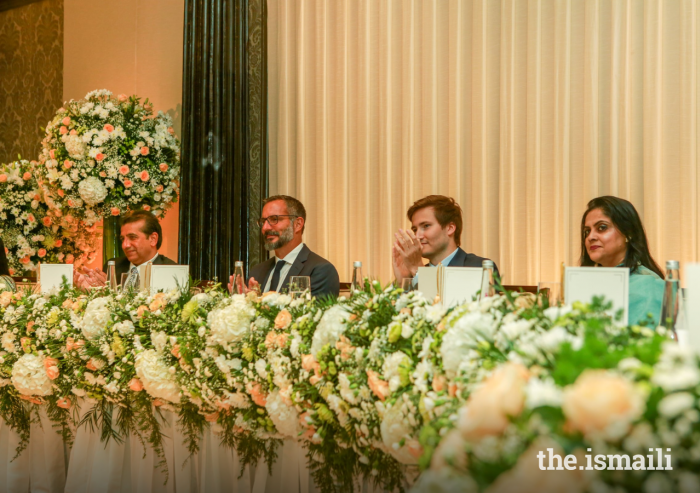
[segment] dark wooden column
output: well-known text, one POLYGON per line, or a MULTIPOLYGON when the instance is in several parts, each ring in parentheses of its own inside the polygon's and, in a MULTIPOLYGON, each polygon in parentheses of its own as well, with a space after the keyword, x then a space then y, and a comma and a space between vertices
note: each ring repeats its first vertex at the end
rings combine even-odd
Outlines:
POLYGON ((192 278, 225 280, 232 271, 234 261, 243 260, 247 268, 267 258, 255 220, 260 214, 262 201, 267 193, 266 64, 266 0, 186 0, 184 33, 182 162, 179 243, 179 262, 189 265, 192 278))

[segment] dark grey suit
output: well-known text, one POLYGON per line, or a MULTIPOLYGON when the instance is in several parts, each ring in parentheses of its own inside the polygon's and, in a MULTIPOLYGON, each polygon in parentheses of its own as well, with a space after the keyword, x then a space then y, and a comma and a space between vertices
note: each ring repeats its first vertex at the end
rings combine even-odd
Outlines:
MULTIPOLYGON (((480 257, 474 254, 468 253, 458 247, 457 252, 451 261, 448 266, 451 267, 482 267, 483 260, 488 260, 488 259, 480 257)), ((497 266, 494 261, 494 275, 500 275, 497 266)))
MULTIPOLYGON (((128 273, 129 269, 130 262, 126 256, 121 256, 116 258, 110 259, 115 261, 116 273, 116 277, 118 284, 121 280, 121 274, 128 273)), ((158 255, 152 264, 157 265, 177 265, 177 263, 168 258, 161 254, 158 255)), ((103 267, 103 272, 107 273, 107 264, 105 263, 103 267)))
MULTIPOLYGON (((311 294, 316 297, 329 296, 338 296, 340 288, 339 283, 339 276, 335 267, 325 259, 314 253, 305 245, 304 245, 282 283, 280 289, 287 289, 291 276, 309 276, 311 284, 311 294)), ((266 261, 259 264, 250 269, 247 279, 254 278, 261 286, 263 290, 269 278, 273 272, 275 264, 275 259, 271 258, 266 261)), ((269 288, 274 290, 274 287, 269 288)))

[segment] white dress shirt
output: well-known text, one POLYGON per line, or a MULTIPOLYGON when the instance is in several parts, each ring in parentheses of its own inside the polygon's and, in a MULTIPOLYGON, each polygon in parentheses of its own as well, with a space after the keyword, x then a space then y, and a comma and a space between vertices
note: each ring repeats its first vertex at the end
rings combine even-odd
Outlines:
POLYGON ((269 275, 263 290, 263 293, 273 290, 278 292, 283 283, 286 278, 288 273, 300 252, 304 246, 304 243, 302 242, 282 259, 275 256, 275 264, 269 275), (286 264, 281 268, 278 286, 274 287, 270 286, 272 280, 274 268, 279 260, 283 260, 286 264))

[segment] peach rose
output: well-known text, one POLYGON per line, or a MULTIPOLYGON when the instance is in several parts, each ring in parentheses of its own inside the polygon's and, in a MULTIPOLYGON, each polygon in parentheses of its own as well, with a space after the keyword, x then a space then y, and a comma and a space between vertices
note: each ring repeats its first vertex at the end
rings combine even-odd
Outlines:
POLYGON ((3 183, 7 181, 7 175, 3 173, 4 174, 0 174, 0 183, 3 183))
POLYGON ((73 136, 77 134, 77 131, 74 129, 73 128, 70 132, 70 136, 71 135, 73 136))
POLYGON ((61 126, 59 129, 59 133, 62 135, 64 135, 68 133, 68 128, 64 126, 61 126))
POLYGON ((613 440, 620 438, 627 433, 632 423, 641 416, 645 409, 645 400, 641 394, 630 381, 616 374, 603 370, 586 370, 577 379, 575 383, 564 391, 562 409, 570 427, 580 432, 588 438, 603 438, 613 440))
POLYGON ((174 344, 171 350, 171 353, 174 357, 179 359, 180 357, 180 345, 178 344, 174 344))
POLYGON ((109 133, 113 132, 114 130, 114 129, 113 125, 109 124, 105 124, 103 128, 109 133))
POLYGON ((133 186, 133 182, 129 179, 127 179, 123 181, 124 186, 127 188, 129 188, 133 186))
POLYGON ((172 135, 174 135, 175 132, 174 131, 173 127, 168 127, 167 131, 172 135))
POLYGON ((31 352, 31 347, 32 339, 28 337, 24 337, 20 339, 20 344, 24 352, 27 353, 31 352))
POLYGON ((470 395, 460 416, 458 426, 465 439, 476 442, 487 436, 500 435, 509 425, 509 417, 516 417, 522 412, 525 402, 525 386, 529 377, 529 371, 519 363, 506 363, 485 379, 482 385, 470 395))
POLYGON ((71 405, 71 400, 67 397, 62 397, 57 400, 57 406, 63 409, 69 409, 71 405))
POLYGON ((351 358, 354 354, 355 348, 345 336, 341 335, 339 340, 336 344, 336 349, 341 350, 341 358, 344 362, 351 358))
POLYGON ((62 241, 63 240, 59 239, 55 241, 55 246, 57 247, 61 247, 62 245, 62 241))
POLYGON ((66 169, 70 169, 73 165, 73 163, 69 160, 65 160, 63 164, 64 168, 66 169))
POLYGON ((47 253, 46 249, 42 248, 40 248, 37 253, 40 258, 44 258, 45 257, 47 253))
POLYGON ((98 369, 93 358, 90 358, 87 363, 86 365, 87 369, 91 370, 92 371, 97 371, 98 369))
POLYGON ((3 291, 0 295, 0 305, 5 308, 10 305, 11 301, 12 303, 13 293, 10 291, 3 291))
POLYGON ((100 177, 105 178, 107 175, 105 171, 100 171, 99 174, 100 177))
POLYGON ((276 343, 278 347, 282 348, 286 346, 288 339, 289 335, 286 333, 281 333, 277 335, 276 343))
POLYGON ((102 153, 97 153, 95 157, 96 161, 100 162, 104 160, 105 159, 105 155, 102 153))
POLYGON ((62 120, 62 124, 66 126, 70 125, 71 121, 72 120, 68 117, 64 117, 62 120))
POLYGON ((164 187, 161 185, 157 185, 156 187, 156 191, 159 193, 163 191, 164 187))
POLYGON ((34 330, 33 328, 35 324, 35 321, 31 320, 27 322, 27 331, 28 333, 32 333, 34 330))
POLYGON ((263 408, 266 404, 266 396, 263 392, 261 387, 259 383, 255 383, 249 382, 246 386, 246 390, 250 395, 255 404, 263 408))
POLYGON ((9 254, 9 250, 6 246, 4 249, 5 249, 5 253, 8 254, 9 254))
POLYGON ((57 359, 49 357, 44 359, 44 365, 47 375, 51 380, 55 380, 59 376, 58 361, 57 359))
POLYGON ((49 216, 45 216, 42 220, 43 225, 47 227, 51 225, 52 221, 50 217, 49 216))
POLYGON ((148 307, 144 305, 142 305, 138 307, 137 312, 137 317, 141 318, 142 316, 143 318, 144 313, 149 311, 148 307))
POLYGON ((66 264, 73 264, 75 259, 73 254, 68 254, 66 257, 66 264))
MULTIPOLYGON (((65 196, 65 192, 63 190, 59 189, 57 192, 60 197, 63 198, 65 196)), ((56 214, 60 216, 60 211, 56 211, 58 212, 56 214)))
POLYGON ((75 207, 75 203, 72 199, 68 199, 67 204, 68 202, 69 207, 75 207))
POLYGON ((143 390, 143 386, 141 382, 138 378, 132 378, 129 382, 128 387, 129 385, 129 389, 135 392, 139 392, 139 391, 143 390))
POLYGON ((366 373, 368 377, 368 385, 374 394, 382 401, 383 401, 390 395, 391 391, 388 383, 380 378, 378 373, 374 371, 367 369, 366 373))
POLYGON ((432 386, 434 391, 439 392, 443 391, 447 385, 446 378, 444 375, 435 375, 433 378, 432 382, 432 386))
POLYGON ((23 175, 23 180, 27 181, 28 180, 31 178, 31 173, 27 172, 26 171, 23 175))
POLYGON ((317 374, 321 373, 320 372, 320 365, 312 354, 306 354, 302 356, 302 368, 307 371, 311 372, 312 371, 317 374))
POLYGON ((118 208, 114 207, 112 208, 111 209, 111 215, 114 216, 119 216, 120 214, 120 210, 118 208))
POLYGON ((142 206, 142 209, 146 211, 150 211, 151 209, 151 208, 148 204, 142 206))
POLYGON ((168 164, 164 163, 160 163, 159 166, 160 171, 165 172, 167 171, 169 167, 168 164))
POLYGON ((51 159, 55 159, 55 150, 53 149, 52 148, 49 152, 49 154, 51 158, 51 159))
POLYGON ((119 173, 123 175, 129 174, 128 173, 130 169, 127 165, 122 165, 119 169, 119 173))
POLYGON ((205 416, 205 420, 208 422, 216 422, 218 418, 219 414, 218 412, 213 412, 215 413, 207 414, 205 416))
POLYGON ((30 261, 31 260, 29 256, 26 256, 21 259, 20 258, 20 262, 24 264, 28 264, 30 261))
POLYGON ((28 221, 32 222, 36 222, 35 216, 34 215, 30 213, 27 217, 28 221))
POLYGON ((149 149, 147 146, 143 146, 142 148, 141 146, 140 153, 141 155, 145 156, 149 154, 149 149))
POLYGON ((271 331, 267 333, 264 343, 267 349, 271 349, 275 347, 276 343, 276 334, 272 331, 271 331))
POLYGON ((275 319, 275 329, 286 329, 290 324, 292 320, 292 316, 289 310, 283 309, 278 314, 275 319))
POLYGON ((126 102, 128 100, 128 96, 125 94, 119 94, 118 97, 119 102, 126 102))
POLYGON ((148 171, 143 170, 140 174, 140 179, 145 182, 149 180, 150 178, 148 171))

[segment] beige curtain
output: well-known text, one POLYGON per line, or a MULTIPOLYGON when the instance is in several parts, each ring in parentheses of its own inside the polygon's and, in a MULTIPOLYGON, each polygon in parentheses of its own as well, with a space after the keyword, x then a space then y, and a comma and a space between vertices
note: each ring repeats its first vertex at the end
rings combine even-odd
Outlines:
POLYGON ((528 284, 556 280, 560 262, 576 266, 580 252, 580 222, 587 200, 606 193, 630 199, 642 215, 656 260, 697 261, 699 252, 698 101, 700 78, 700 2, 689 0, 443 0, 269 0, 269 82, 270 192, 291 194, 302 200, 308 211, 305 240, 313 250, 335 263, 342 280, 349 280, 352 260, 362 260, 367 272, 387 283, 392 277, 390 251, 394 231, 409 224, 404 213, 413 201, 432 192, 455 197, 463 208, 465 225, 461 239, 464 250, 495 259, 508 284, 528 284))

